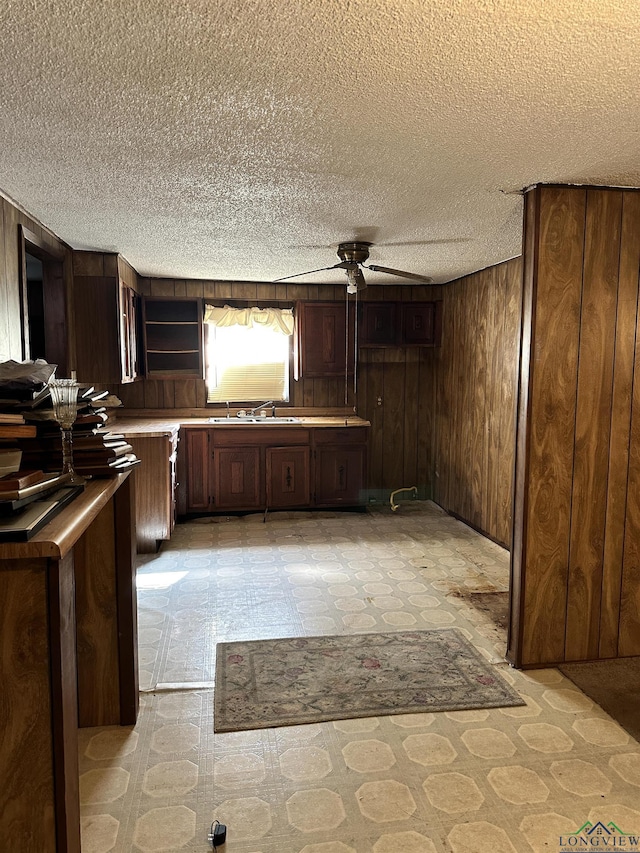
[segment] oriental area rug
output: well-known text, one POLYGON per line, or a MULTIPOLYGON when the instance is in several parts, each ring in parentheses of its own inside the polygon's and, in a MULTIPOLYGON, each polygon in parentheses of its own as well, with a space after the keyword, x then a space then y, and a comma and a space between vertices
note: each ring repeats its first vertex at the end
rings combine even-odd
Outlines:
POLYGON ((432 630, 294 638, 218 643, 216 651, 216 674, 214 700, 214 731, 224 732, 302 724, 333 720, 398 714, 481 709, 525 704, 521 698, 456 628, 432 630))

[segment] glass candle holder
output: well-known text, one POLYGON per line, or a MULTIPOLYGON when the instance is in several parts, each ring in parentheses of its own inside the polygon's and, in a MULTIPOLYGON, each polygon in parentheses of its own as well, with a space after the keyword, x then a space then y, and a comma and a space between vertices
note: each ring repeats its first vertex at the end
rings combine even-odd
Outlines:
POLYGON ((74 485, 85 484, 86 480, 73 469, 72 429, 77 413, 77 397, 79 385, 74 379, 53 379, 48 383, 56 420, 61 428, 63 461, 62 474, 70 475, 68 482, 74 485))

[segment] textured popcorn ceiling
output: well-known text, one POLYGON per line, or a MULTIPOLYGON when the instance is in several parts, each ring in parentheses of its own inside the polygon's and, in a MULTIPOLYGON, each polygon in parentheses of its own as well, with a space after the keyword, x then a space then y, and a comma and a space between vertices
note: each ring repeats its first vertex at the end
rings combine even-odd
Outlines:
MULTIPOLYGON (((75 248, 119 251, 142 274, 184 277, 266 280, 335 263, 337 243, 356 238, 373 240, 373 262, 428 275, 441 282, 520 253, 523 188, 539 181, 640 186, 640 2, 634 0, 213 0, 4 0, 0 7, 0 189, 75 248)), ((342 271, 303 277, 300 282, 343 281, 342 271)), ((400 281, 369 272, 368 282, 400 281)))

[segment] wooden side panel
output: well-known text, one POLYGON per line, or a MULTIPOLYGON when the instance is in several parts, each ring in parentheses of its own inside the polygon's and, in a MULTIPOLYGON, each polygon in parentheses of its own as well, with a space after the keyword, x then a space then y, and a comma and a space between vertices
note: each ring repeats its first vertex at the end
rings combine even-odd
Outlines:
POLYGON ((498 308, 501 315, 501 324, 495 328, 501 344, 501 356, 500 387, 498 423, 499 469, 497 473, 496 540, 510 546, 512 539, 512 521, 513 493, 515 478, 515 445, 516 427, 517 379, 519 364, 521 329, 521 322, 523 310, 523 266, 521 258, 516 258, 508 265, 501 266, 499 272, 501 283, 501 295, 498 308))
MULTIPOLYGON (((640 344, 640 312, 638 312, 635 341, 636 345, 634 363, 632 410, 630 433, 626 511, 625 518, 623 559, 621 585, 618 655, 640 655, 640 344)), ((640 241, 640 225, 637 221, 634 229, 636 246, 640 241)))
POLYGON ((109 502, 101 511, 92 524, 75 546, 77 611, 82 615, 77 624, 78 686, 79 724, 84 727, 120 724, 120 696, 114 685, 119 684, 117 603, 116 586, 116 559, 114 535, 114 502, 109 502))
POLYGON ((54 770, 55 774, 57 850, 80 853, 80 830, 77 727, 79 723, 79 709, 76 676, 80 681, 81 673, 77 667, 76 634, 76 612, 74 608, 74 581, 75 577, 74 554, 70 553, 60 561, 50 561, 48 576, 53 709, 52 724, 54 743, 54 770))
POLYGON ((586 660, 598 657, 602 579, 609 458, 614 347, 616 318, 622 199, 621 192, 587 191, 585 243, 577 387, 575 442, 571 507, 571 523, 565 656, 570 660, 586 660))
POLYGON ((0 675, 3 699, 0 703, 0 765, 4 782, 0 787, 0 837, 6 850, 39 850, 53 853, 56 849, 53 745, 50 732, 53 700, 51 693, 50 661, 48 638, 47 561, 38 560, 29 565, 27 561, 5 561, 0 574, 0 649, 0 675), (39 804, 38 819, 34 819, 33 801, 39 804))
POLYGON ((116 585, 118 620, 118 644, 117 651, 119 674, 120 725, 132 725, 136 723, 139 707, 138 630, 136 580, 135 531, 135 517, 136 469, 134 469, 115 494, 113 499, 116 572, 116 585))
POLYGON ((524 622, 524 601, 527 576, 527 555, 525 545, 527 538, 528 498, 528 477, 531 437, 530 422, 530 404, 532 380, 533 344, 537 274, 539 222, 539 193, 530 192, 525 195, 524 218, 519 369, 516 418, 516 438, 514 464, 513 524, 511 540, 510 579, 509 587, 510 607, 507 643, 507 657, 514 665, 521 665, 524 622))
POLYGON ((139 276, 134 268, 127 262, 125 258, 118 254, 117 259, 117 272, 119 277, 125 284, 136 292, 140 292, 139 276))
POLYGON ((169 538, 171 527, 171 494, 170 463, 171 447, 169 439, 165 436, 149 436, 139 435, 128 439, 140 463, 135 469, 136 493, 136 531, 137 549, 139 553, 156 553, 159 541, 169 538))
MULTIPOLYGON (((640 193, 625 192, 622 198, 622 217, 616 338, 608 486, 603 568, 599 657, 615 657, 618 653, 618 634, 622 639, 622 653, 637 654, 637 646, 631 640, 638 617, 638 609, 629 595, 640 579, 633 571, 638 564, 638 556, 632 556, 640 541, 640 529, 637 525, 639 492, 629 480, 630 441, 632 437, 631 418, 634 389, 634 359, 638 343, 636 330, 638 319, 638 280, 640 265, 640 193), (629 551, 625 560, 625 519, 627 515, 627 501, 631 504, 627 543, 629 551), (625 616, 621 620, 621 600, 623 565, 625 572, 625 616)), ((637 450, 640 437, 636 424, 633 437, 634 454, 637 450)))
POLYGON ((535 303, 535 336, 532 342, 530 392, 529 451, 526 531, 527 579, 523 602, 527 631, 523 639, 523 661, 553 662, 564 659, 574 442, 585 214, 587 192, 544 187, 540 190, 541 202, 538 240, 543 248, 538 255, 535 303))

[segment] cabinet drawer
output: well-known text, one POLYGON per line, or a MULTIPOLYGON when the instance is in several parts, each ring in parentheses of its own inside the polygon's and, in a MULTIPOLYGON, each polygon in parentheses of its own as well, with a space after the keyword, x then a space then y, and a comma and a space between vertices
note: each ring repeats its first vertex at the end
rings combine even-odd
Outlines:
POLYGON ((314 430, 314 441, 316 445, 364 444, 367 440, 367 427, 343 427, 333 428, 321 428, 314 430))
POLYGON ((296 426, 280 428, 257 425, 245 427, 220 427, 211 429, 212 439, 215 447, 264 446, 277 446, 308 445, 310 440, 310 434, 308 429, 301 429, 296 426))

